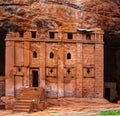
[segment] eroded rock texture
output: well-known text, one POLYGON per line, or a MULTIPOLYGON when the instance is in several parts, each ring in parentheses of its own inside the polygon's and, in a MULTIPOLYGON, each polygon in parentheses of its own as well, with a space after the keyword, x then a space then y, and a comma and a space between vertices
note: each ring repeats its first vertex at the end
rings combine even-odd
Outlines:
POLYGON ((56 28, 59 29, 63 29, 76 26, 81 27, 87 27, 85 28, 100 26, 107 33, 107 37, 109 34, 110 36, 115 34, 117 36, 119 35, 120 25, 120 1, 118 0, 68 0, 1 0, 0 5, 0 27, 10 30, 14 31, 21 30, 26 30, 33 26, 37 26, 39 30, 41 28, 52 29, 56 28))

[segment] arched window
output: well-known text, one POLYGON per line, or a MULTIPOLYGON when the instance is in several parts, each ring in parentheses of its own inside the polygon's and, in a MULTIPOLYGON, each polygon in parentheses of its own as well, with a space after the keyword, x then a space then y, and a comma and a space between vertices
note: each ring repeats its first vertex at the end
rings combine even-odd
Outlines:
POLYGON ((37 58, 37 52, 35 50, 33 53, 33 58, 37 58))
POLYGON ((54 57, 54 53, 52 51, 50 54, 50 59, 53 59, 54 57))
POLYGON ((67 55, 67 59, 71 59, 71 53, 68 53, 67 55))

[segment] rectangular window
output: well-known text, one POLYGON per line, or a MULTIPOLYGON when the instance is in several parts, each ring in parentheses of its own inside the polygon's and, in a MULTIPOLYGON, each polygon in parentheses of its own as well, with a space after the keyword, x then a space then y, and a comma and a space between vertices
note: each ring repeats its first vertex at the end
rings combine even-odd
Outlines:
POLYGON ((55 37, 55 32, 49 32, 49 37, 52 39, 56 38, 55 37))
POLYGON ((73 33, 67 33, 67 38, 69 39, 73 39, 73 33))
POLYGON ((37 32, 33 31, 30 33, 32 34, 32 38, 36 38, 36 33, 37 32))
POLYGON ((19 34, 20 37, 24 37, 24 32, 22 31, 20 31, 19 34))
POLYGON ((91 40, 91 33, 86 33, 86 38, 87 40, 91 40))

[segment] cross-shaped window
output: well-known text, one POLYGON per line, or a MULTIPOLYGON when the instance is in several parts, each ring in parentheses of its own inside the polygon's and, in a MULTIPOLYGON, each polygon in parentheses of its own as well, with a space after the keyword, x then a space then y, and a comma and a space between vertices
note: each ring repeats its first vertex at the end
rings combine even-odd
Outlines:
POLYGON ((88 67, 87 71, 88 75, 90 73, 90 69, 88 67))
POLYGON ((50 71, 51 75, 53 72, 52 68, 50 71))
POLYGON ((69 68, 67 71, 67 72, 69 75, 71 71, 70 70, 69 68))

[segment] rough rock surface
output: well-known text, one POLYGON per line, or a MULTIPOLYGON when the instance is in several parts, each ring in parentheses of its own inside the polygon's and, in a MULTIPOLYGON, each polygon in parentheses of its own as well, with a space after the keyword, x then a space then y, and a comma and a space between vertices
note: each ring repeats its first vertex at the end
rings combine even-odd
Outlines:
POLYGON ((95 27, 101 27, 104 31, 105 29, 106 34, 110 36, 116 35, 116 37, 119 37, 120 31, 120 1, 118 0, 1 0, 0 3, 0 27, 9 30, 14 31, 23 30, 27 30, 31 27, 37 27, 39 31, 40 29, 44 27, 44 28, 49 29, 58 29, 62 30, 67 28, 71 28, 75 26, 82 28, 82 27, 86 28, 95 27))
MULTIPOLYGON (((59 100, 58 98, 59 106, 55 106, 49 107, 45 110, 41 112, 42 111, 30 113, 29 114, 23 113, 17 113, 13 114, 10 110, 8 111, 0 111, 0 114, 3 116, 99 116, 101 111, 112 110, 112 111, 115 110, 119 110, 120 108, 120 106, 118 104, 114 104, 110 103, 107 101, 103 99, 97 99, 99 98, 95 99, 83 98, 84 99, 78 98, 60 98, 59 100)), ((54 99, 51 99, 51 101, 54 101, 54 99)))

